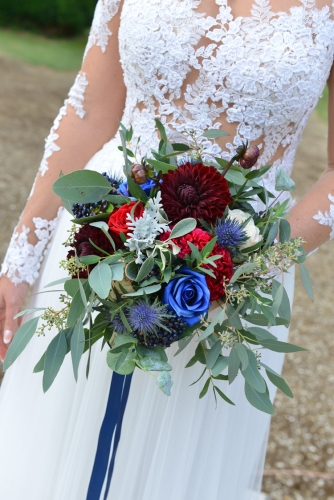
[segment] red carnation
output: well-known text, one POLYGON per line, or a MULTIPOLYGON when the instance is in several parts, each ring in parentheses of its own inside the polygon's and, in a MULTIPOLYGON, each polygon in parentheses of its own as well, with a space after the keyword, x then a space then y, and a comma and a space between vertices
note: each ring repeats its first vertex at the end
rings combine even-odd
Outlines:
MULTIPOLYGON (((92 255, 96 255, 101 257, 105 257, 105 254, 96 249, 90 242, 89 239, 97 246, 112 255, 114 252, 113 248, 109 240, 102 230, 96 227, 88 225, 83 225, 85 226, 80 227, 79 231, 75 234, 75 238, 73 242, 70 246, 76 249, 77 256, 80 258, 84 256, 92 255)), ((82 271, 78 274, 80 278, 88 278, 88 271, 82 271)), ((68 252, 67 258, 69 259, 75 255, 74 249, 68 252)), ((91 269, 95 266, 89 266, 89 269, 91 269)), ((78 276, 74 276, 75 278, 78 276)))
MULTIPOLYGON (((216 277, 214 278, 206 275, 206 280, 210 293, 210 297, 212 301, 221 299, 225 293, 225 283, 231 279, 233 274, 233 265, 230 252, 216 243, 210 255, 210 256, 221 255, 221 258, 216 260, 215 263, 217 267, 207 264, 203 265, 203 267, 212 270, 216 277)), ((212 236, 208 233, 201 229, 197 228, 183 237, 173 239, 176 245, 180 247, 180 251, 178 257, 184 259, 187 254, 188 256, 191 252, 188 242, 193 243, 201 252, 207 243, 212 240, 212 236)))
POLYGON ((202 265, 206 268, 212 270, 216 277, 216 278, 211 277, 206 274, 206 280, 208 287, 210 291, 210 297, 212 301, 221 299, 225 294, 225 284, 232 278, 233 272, 233 265, 232 261, 231 256, 228 250, 216 244, 213 249, 212 253, 209 255, 221 255, 222 257, 216 260, 215 263, 217 267, 215 268, 210 265, 202 265))
POLYGON ((129 231, 127 224, 127 215, 130 214, 134 206, 137 205, 134 211, 134 218, 136 219, 142 217, 144 210, 144 205, 141 203, 133 202, 124 205, 116 209, 112 212, 108 221, 109 230, 116 243, 121 244, 120 233, 122 233, 126 236, 129 231))
POLYGON ((176 170, 163 175, 161 187, 162 201, 164 209, 170 220, 174 223, 186 218, 191 217, 197 220, 202 219, 208 223, 215 223, 217 218, 222 217, 227 206, 231 202, 231 198, 226 179, 220 175, 214 166, 206 167, 202 163, 192 164, 188 162, 180 167, 176 170))

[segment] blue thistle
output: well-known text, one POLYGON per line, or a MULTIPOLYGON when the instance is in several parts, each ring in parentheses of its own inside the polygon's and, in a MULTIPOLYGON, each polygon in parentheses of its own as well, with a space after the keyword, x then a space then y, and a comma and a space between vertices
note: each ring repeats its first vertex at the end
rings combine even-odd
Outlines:
POLYGON ((111 321, 111 327, 115 332, 119 334, 123 334, 128 333, 127 330, 122 321, 119 313, 117 313, 111 321))
POLYGON ((135 331, 147 333, 152 333, 156 331, 159 327, 162 327, 164 318, 168 316, 165 311, 166 306, 159 306, 156 301, 152 304, 143 299, 138 301, 128 309, 127 316, 128 321, 130 325, 135 331))
POLYGON ((242 227, 242 225, 236 220, 228 217, 218 221, 215 227, 215 233, 217 237, 217 242, 220 246, 225 247, 230 247, 234 248, 242 245, 247 241, 248 237, 245 231, 242 227))

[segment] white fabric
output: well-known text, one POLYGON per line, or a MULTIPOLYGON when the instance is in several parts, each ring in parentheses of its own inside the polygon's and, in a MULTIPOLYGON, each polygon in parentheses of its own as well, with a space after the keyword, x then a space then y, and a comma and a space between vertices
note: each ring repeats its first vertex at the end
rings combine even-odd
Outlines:
MULTIPOLYGON (((234 19, 226 0, 215 0, 220 12, 215 19, 199 13, 200 0, 123 0, 119 36, 121 58, 127 90, 127 102, 122 122, 134 127, 134 141, 141 135, 141 154, 158 143, 154 119, 158 117, 165 121, 169 138, 176 139, 186 128, 200 133, 209 128, 235 124, 235 134, 230 143, 228 157, 241 140, 263 140, 261 165, 270 160, 283 144, 283 153, 268 175, 267 186, 271 191, 274 185, 275 167, 282 166, 289 174, 303 128, 325 85, 332 64, 334 51, 334 26, 329 7, 318 9, 314 0, 303 0, 287 12, 273 13, 268 0, 255 0, 251 15, 234 19), (197 75, 195 82, 186 80, 190 73, 197 75)), ((200 367, 183 369, 191 354, 190 346, 173 361, 173 395, 169 398, 160 393, 152 379, 139 371, 134 374, 108 500, 258 500, 270 418, 251 407, 244 397, 241 377, 229 388, 223 384, 222 388, 237 405, 232 408, 220 400, 216 411, 212 395, 198 400, 199 386, 188 387, 199 374, 200 367)), ((36 338, 5 377, 0 393, 0 483, 1 499, 10 500, 85 500, 100 427, 105 409, 111 375, 98 345, 94 350, 90 378, 86 382, 83 361, 78 383, 74 383, 68 358, 50 392, 43 396, 40 375, 30 374, 51 338, 36 338)), ((67 250, 60 244, 68 238, 69 214, 63 213, 34 292, 40 292, 46 284, 61 277, 57 264, 67 250)), ((105 52, 111 32, 108 23, 121 5, 115 0, 99 0, 87 50, 96 44, 105 52)), ((114 138, 89 163, 86 168, 121 173, 122 157, 117 148, 120 139, 114 138)), ((280 373, 283 355, 266 351, 262 360, 280 373)), ((33 296, 29 306, 57 305, 51 294, 33 296)), ((204 141, 203 145, 208 153, 225 155, 214 141, 204 141)), ((293 291, 293 273, 284 279, 291 300, 293 291)), ((272 330, 283 341, 289 332, 282 326, 272 330)), ((53 131, 48 144, 52 155, 57 133, 53 131)))

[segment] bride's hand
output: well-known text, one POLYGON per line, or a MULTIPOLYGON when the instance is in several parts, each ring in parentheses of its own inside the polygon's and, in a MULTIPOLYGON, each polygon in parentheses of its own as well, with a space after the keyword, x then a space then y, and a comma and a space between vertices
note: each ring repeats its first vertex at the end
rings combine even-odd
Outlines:
POLYGON ((20 311, 24 300, 29 290, 29 285, 24 282, 17 285, 13 284, 5 275, 0 280, 0 359, 3 361, 6 355, 9 345, 21 322, 21 318, 15 319, 14 318, 20 311))

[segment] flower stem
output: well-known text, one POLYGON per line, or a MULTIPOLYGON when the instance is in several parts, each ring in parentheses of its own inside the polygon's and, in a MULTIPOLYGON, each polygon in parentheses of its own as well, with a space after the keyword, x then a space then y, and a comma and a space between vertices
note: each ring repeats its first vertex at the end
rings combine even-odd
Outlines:
POLYGON ((234 156, 228 163, 224 169, 221 175, 223 176, 221 177, 225 177, 226 174, 234 162, 235 161, 239 159, 239 154, 238 154, 234 156))

